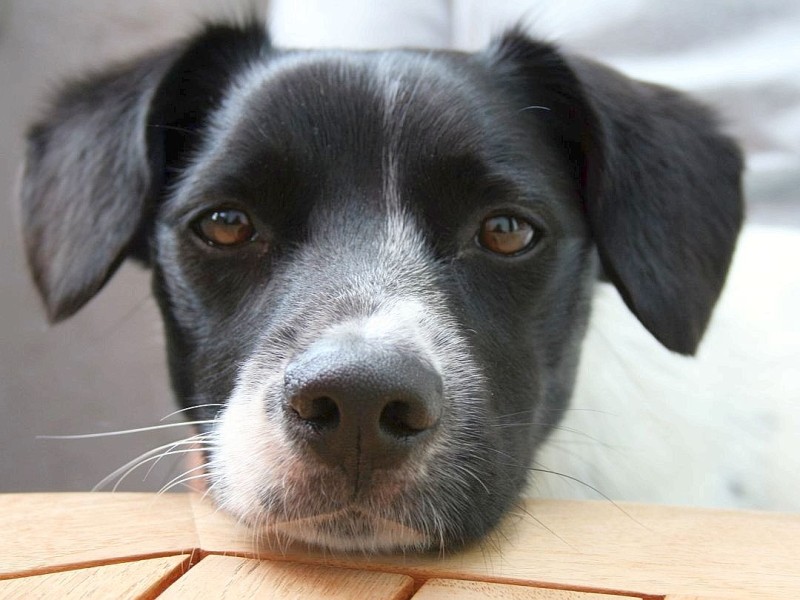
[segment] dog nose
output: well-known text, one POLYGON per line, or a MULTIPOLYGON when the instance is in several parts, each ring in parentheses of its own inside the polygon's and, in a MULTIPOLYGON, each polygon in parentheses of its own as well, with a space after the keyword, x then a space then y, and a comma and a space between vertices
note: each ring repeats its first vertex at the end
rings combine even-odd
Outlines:
POLYGON ((443 410, 442 378, 429 362, 409 352, 370 345, 366 343, 319 342, 290 362, 285 371, 284 382, 286 406, 295 429, 323 463, 333 466, 343 466, 350 476, 357 476, 374 468, 391 468, 399 465, 408 453, 426 439, 439 422, 443 410))

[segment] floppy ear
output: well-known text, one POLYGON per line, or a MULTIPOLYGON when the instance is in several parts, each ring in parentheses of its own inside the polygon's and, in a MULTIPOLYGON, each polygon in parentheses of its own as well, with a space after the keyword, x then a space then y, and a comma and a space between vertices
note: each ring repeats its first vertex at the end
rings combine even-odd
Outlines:
POLYGON ((151 212, 164 187, 185 156, 197 144, 207 115, 221 100, 228 82, 253 56, 269 48, 264 26, 254 23, 245 27, 213 26, 185 42, 71 84, 58 94, 42 120, 30 129, 20 196, 23 232, 29 265, 52 322, 71 316, 98 292, 126 255, 148 261, 147 233, 151 212))
POLYGON ((585 213, 606 275, 614 283, 629 308, 650 332, 667 348, 685 354, 694 354, 704 332, 726 276, 743 216, 741 185, 742 158, 736 144, 720 132, 711 111, 675 91, 629 79, 615 71, 583 59, 563 57, 552 45, 533 42, 517 32, 510 32, 497 45, 492 56, 516 81, 525 83, 525 102, 550 109, 536 114, 546 121, 580 180, 585 213))

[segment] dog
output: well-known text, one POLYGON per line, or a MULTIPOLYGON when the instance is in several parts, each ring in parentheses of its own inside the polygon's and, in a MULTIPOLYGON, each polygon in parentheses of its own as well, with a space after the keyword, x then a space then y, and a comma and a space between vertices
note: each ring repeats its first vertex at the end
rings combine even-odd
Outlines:
POLYGON ((596 290, 617 295, 654 342, 676 356, 695 354, 723 287, 743 219, 741 152, 709 109, 673 90, 634 80, 512 29, 483 52, 284 50, 271 46, 264 25, 210 25, 182 42, 66 85, 30 132, 20 197, 28 262, 51 321, 66 319, 94 297, 124 259, 131 258, 152 269, 153 291, 163 316, 172 386, 178 401, 199 425, 209 489, 218 506, 257 530, 335 551, 450 551, 482 538, 510 511, 530 482, 540 481, 546 442, 569 411, 596 290))

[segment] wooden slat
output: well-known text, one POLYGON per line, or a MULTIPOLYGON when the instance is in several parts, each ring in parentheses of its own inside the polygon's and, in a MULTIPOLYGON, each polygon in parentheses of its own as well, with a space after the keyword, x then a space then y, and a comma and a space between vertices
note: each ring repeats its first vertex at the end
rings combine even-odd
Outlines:
MULTIPOLYGON (((519 517, 513 518, 488 542, 443 559, 429 556, 380 556, 369 559, 369 567, 404 572, 424 581, 430 578, 469 579, 559 587, 654 596, 676 594, 745 599, 800 598, 800 574, 795 557, 800 556, 800 515, 757 512, 709 510, 601 502, 547 501, 527 500, 519 517)), ((268 557, 284 555, 297 560, 357 568, 365 563, 359 558, 333 558, 301 548, 281 548, 279 553, 265 544, 254 546, 252 534, 236 527, 227 516, 196 500, 198 534, 204 550, 237 552, 268 557)))
POLYGON ((152 494, 64 493, 60 494, 0 494, 0 579, 23 575, 59 570, 71 565, 89 566, 135 558, 183 554, 197 547, 198 541, 188 495, 170 494, 158 496, 152 494))
POLYGON ((178 578, 188 567, 189 555, 184 555, 101 566, 0 581, 0 600, 74 599, 99 598, 137 599, 153 598, 173 580, 178 578))
POLYGON ((800 598, 800 573, 796 561, 800 553, 800 515, 685 509, 600 502, 531 501, 525 504, 521 516, 512 519, 486 543, 446 557, 413 555, 364 557, 333 556, 298 547, 269 549, 268 544, 254 545, 252 534, 198 496, 137 494, 0 494, 0 580, 122 561, 182 554, 198 548, 206 552, 298 561, 302 563, 406 574, 421 582, 431 579, 459 579, 638 596, 683 596, 703 598, 800 598))
POLYGON ((262 561, 220 556, 209 556, 202 560, 160 596, 162 600, 265 598, 280 600, 306 600, 314 598, 323 598, 327 600, 405 600, 411 596, 414 584, 410 577, 393 574, 268 561, 262 561))
MULTIPOLYGON (((600 594, 572 591, 538 588, 516 585, 457 580, 434 579, 426 582, 414 596, 412 600, 451 600, 455 598, 459 600, 625 600, 626 596, 600 594)), ((629 595, 626 599, 633 600, 629 595)))
POLYGON ((670 595, 665 596, 664 600, 727 600, 719 596, 713 596, 705 595, 701 596, 695 595, 670 595))

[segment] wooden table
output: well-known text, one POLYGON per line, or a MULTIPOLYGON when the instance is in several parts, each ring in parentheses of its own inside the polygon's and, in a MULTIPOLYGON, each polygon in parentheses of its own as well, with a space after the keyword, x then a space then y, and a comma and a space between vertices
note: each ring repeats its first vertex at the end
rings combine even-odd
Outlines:
POLYGON ((446 598, 483 599, 590 600, 636 598, 657 599, 800 598, 800 515, 684 509, 602 502, 528 501, 487 542, 452 556, 333 556, 292 547, 271 549, 195 494, 93 494, 0 494, 0 598, 287 598, 298 599, 331 598, 432 600, 446 598))

